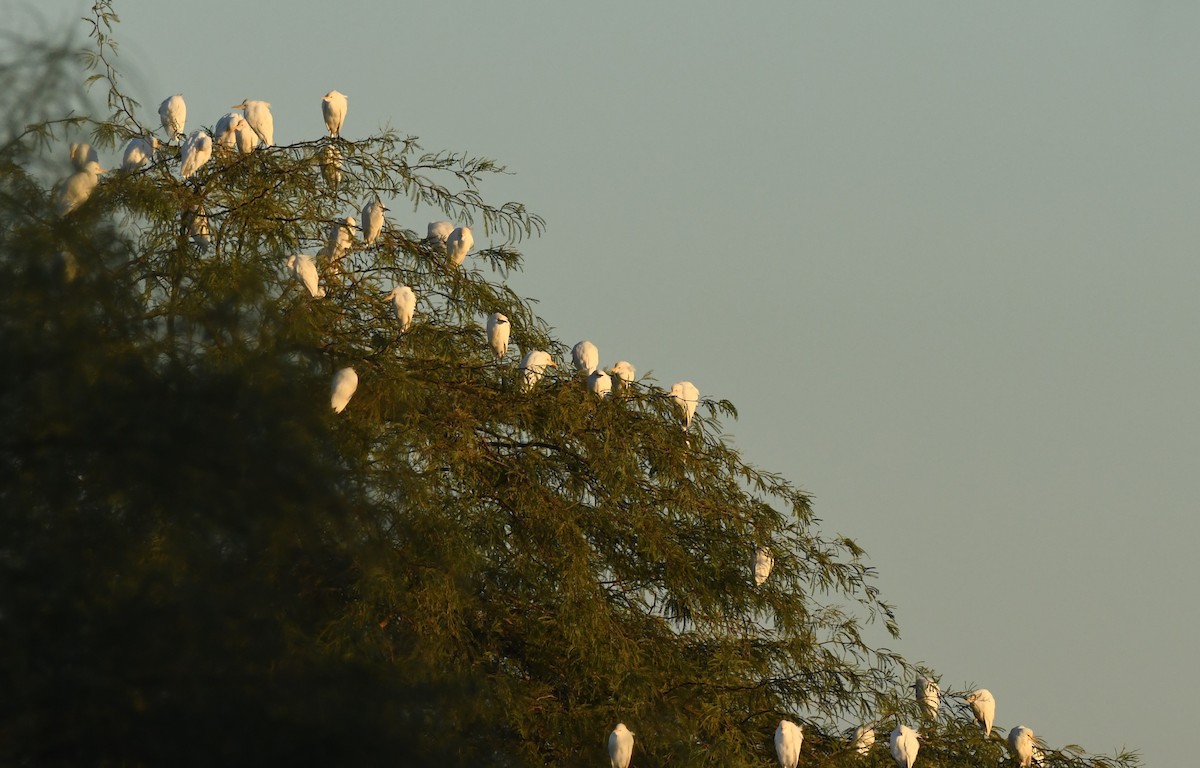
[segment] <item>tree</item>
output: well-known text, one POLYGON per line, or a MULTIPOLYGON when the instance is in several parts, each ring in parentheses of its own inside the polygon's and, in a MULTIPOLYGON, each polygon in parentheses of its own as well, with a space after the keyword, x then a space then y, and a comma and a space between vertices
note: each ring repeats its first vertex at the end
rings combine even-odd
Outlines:
MULTIPOLYGON (((721 419, 737 416, 732 403, 706 398, 689 428, 668 391, 645 379, 597 399, 567 367, 564 346, 500 276, 522 265, 516 243, 541 231, 542 221, 518 204, 490 205, 479 190, 499 164, 450 152, 423 152, 414 137, 324 138, 245 153, 218 150, 193 178, 180 180, 180 149, 165 145, 145 170, 109 174, 78 209, 56 216, 44 152, 63 157, 66 138, 81 129, 106 150, 151 132, 154 115, 123 93, 114 63, 113 9, 102 0, 94 9, 88 62, 109 100, 104 118, 21 113, 21 82, 53 83, 63 61, 52 48, 22 60, 39 78, 9 76, 10 125, 0 151, 0 420, 0 515, 7 535, 0 553, 0 636, 6 696, 0 712, 0 759, 10 764, 226 764, 258 761, 342 764, 602 765, 608 732, 620 721, 636 732, 633 766, 763 765, 773 761, 772 733, 784 716, 805 724, 802 762, 825 765, 863 764, 839 728, 877 720, 882 732, 920 717, 902 682, 916 673, 902 658, 863 640, 863 621, 899 631, 861 550, 850 538, 824 536, 803 490, 744 461, 722 438, 721 419), (454 266, 442 246, 392 221, 372 246, 358 240, 342 260, 326 245, 337 222, 377 199, 423 205, 503 241, 454 266), (509 317, 516 348, 550 351, 564 366, 526 388, 515 350, 496 361, 480 322, 497 310, 509 317), (296 253, 314 254, 325 296, 312 296, 284 265, 296 253), (419 297, 414 325, 402 333, 386 295, 404 284, 419 297), (360 383, 344 413, 330 409, 330 380, 349 366, 360 383), (770 576, 756 585, 752 562, 762 548, 774 558, 770 576), (341 157, 340 179, 326 172, 341 157)), ((922 765, 993 765, 1007 754, 998 737, 986 741, 964 714, 945 715, 923 731, 922 765)), ((1092 756, 1048 750, 1052 765, 1096 765, 1092 756)), ((889 765, 886 748, 878 744, 864 764, 889 765)))

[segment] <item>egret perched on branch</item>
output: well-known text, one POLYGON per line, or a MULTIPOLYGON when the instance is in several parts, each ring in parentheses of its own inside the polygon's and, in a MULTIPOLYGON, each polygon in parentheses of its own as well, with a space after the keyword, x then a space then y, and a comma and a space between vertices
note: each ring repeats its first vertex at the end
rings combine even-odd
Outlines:
POLYGON ((916 700, 921 706, 925 715, 932 719, 936 719, 940 702, 940 690, 936 682, 921 676, 913 684, 916 700))
POLYGON ((235 148, 242 154, 252 153, 258 141, 258 137, 249 124, 242 115, 235 113, 230 113, 219 120, 215 131, 217 135, 216 142, 218 146, 227 147, 231 149, 235 148))
POLYGON ((70 146, 70 155, 72 163, 77 171, 83 171, 89 162, 94 162, 98 163, 98 156, 94 148, 89 143, 72 143, 70 146))
POLYGON ((191 134, 183 144, 181 151, 181 177, 185 179, 193 175, 206 163, 210 160, 213 150, 213 143, 211 137, 202 130, 197 130, 191 134))
POLYGON ((622 387, 627 386, 634 381, 636 374, 636 369, 632 364, 623 360, 618 362, 611 368, 610 372, 620 383, 622 387))
POLYGON ((851 745, 860 755, 865 756, 869 753, 876 740, 876 735, 874 729, 868 725, 861 725, 855 731, 851 739, 851 745))
POLYGON ((501 359, 506 355, 511 328, 511 324, 505 314, 497 312, 489 316, 486 327, 489 344, 497 359, 501 359))
POLYGON ((435 222, 429 222, 427 226, 427 241, 433 244, 439 244, 444 248, 449 237, 455 228, 452 223, 445 221, 437 221, 435 222))
POLYGON ((612 381, 608 374, 603 370, 597 369, 588 375, 588 387, 591 392, 601 399, 605 398, 611 391, 612 387, 612 381))
POLYGON ((453 230, 446 239, 447 254, 451 262, 456 266, 461 266, 473 245, 473 236, 469 227, 462 226, 453 230))
POLYGON ((348 253, 352 244, 352 230, 357 225, 353 217, 344 217, 333 222, 330 227, 324 252, 330 263, 334 265, 348 253))
POLYGON ((337 371, 334 375, 331 386, 331 405, 335 413, 340 413, 345 409, 356 390, 358 385, 358 375, 352 367, 346 367, 337 371))
POLYGON ((781 720, 775 732, 774 743, 781 768, 797 768, 803 737, 802 727, 789 720, 781 720))
POLYGON ((243 110, 246 121, 257 136, 267 146, 273 146, 273 119, 270 109, 270 102, 245 99, 240 103, 230 108, 243 110))
POLYGON ((98 185, 100 174, 105 172, 96 161, 88 161, 81 169, 67 178, 63 184, 55 209, 58 216, 64 216, 75 210, 87 200, 98 185))
POLYGON ((673 385, 669 393, 675 400, 677 405, 683 413, 685 421, 684 432, 688 431, 699 401, 699 392, 697 387, 689 381, 682 381, 673 385))
POLYGON ((608 751, 612 768, 628 768, 631 759, 634 741, 634 733, 623 724, 619 722, 608 738, 608 751))
POLYGON ((416 302, 415 292, 408 286, 404 285, 395 288, 385 297, 393 302, 396 316, 403 334, 409 329, 415 312, 416 302))
POLYGON ((157 137, 143 138, 134 137, 129 141, 124 152, 122 163, 122 171, 132 172, 143 168, 153 160, 153 152, 159 148, 159 143, 157 137))
POLYGON ((331 137, 340 137, 340 133, 348 108, 348 100, 347 96, 333 89, 322 98, 322 110, 325 123, 331 137))
POLYGON ((364 241, 367 246, 374 243, 380 235, 384 221, 384 212, 389 210, 380 200, 366 203, 362 210, 364 241))
POLYGON ((913 768, 919 749, 918 735, 916 731, 905 725, 899 725, 890 735, 890 752, 900 768, 913 768))
POLYGON ((322 149, 319 162, 322 175, 327 185, 336 188, 340 183, 342 176, 342 153, 335 145, 329 144, 322 149))
POLYGON ((219 146, 227 146, 231 148, 236 146, 236 139, 232 132, 235 118, 239 120, 245 120, 242 116, 235 112, 230 112, 219 118, 213 128, 213 138, 215 143, 219 146))
POLYGON ((753 569, 755 585, 761 586, 768 578, 773 568, 774 563, 774 559, 769 549, 761 547, 756 550, 753 569))
POLYGON ((158 111, 160 119, 169 143, 174 142, 184 134, 186 118, 186 104, 181 94, 177 94, 168 98, 161 103, 158 111))
POLYGON ((313 257, 306 254, 296 254, 288 258, 287 266, 296 278, 300 280, 313 298, 323 298, 326 294, 326 290, 318 285, 318 274, 313 257))
POLYGON ((202 205, 198 204, 185 210, 182 215, 182 223, 186 228, 191 239, 202 251, 206 251, 211 244, 208 218, 202 205))
POLYGON ((550 355, 546 351, 534 350, 526 354, 522 360, 521 367, 524 371, 523 388, 527 392, 543 377, 546 366, 557 367, 550 355))
POLYGON ((985 738, 989 737, 991 728, 994 722, 995 712, 995 699, 989 690, 980 688, 972 692, 965 697, 965 701, 969 704, 976 720, 985 732, 985 738))
POLYGON ((1033 731, 1029 728, 1022 725, 1011 730, 1008 735, 1008 741, 1011 753, 1017 760, 1021 768, 1030 768, 1036 745, 1033 731))
POLYGON ((598 350, 595 344, 588 340, 584 340, 577 343, 572 350, 572 362, 577 372, 589 375, 597 369, 599 360, 598 350))

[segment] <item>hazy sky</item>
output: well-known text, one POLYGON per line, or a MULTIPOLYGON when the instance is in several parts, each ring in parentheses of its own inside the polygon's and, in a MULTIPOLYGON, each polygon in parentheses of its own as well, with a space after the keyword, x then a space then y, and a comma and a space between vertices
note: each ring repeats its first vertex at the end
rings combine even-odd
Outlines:
MULTIPOLYGON (((186 95, 190 127, 212 123, 243 97, 272 101, 278 144, 321 136, 320 96, 334 88, 350 96, 344 135, 353 140, 390 125, 432 149, 463 150, 501 160, 517 173, 484 187, 489 200, 521 200, 549 222, 545 237, 522 244, 527 270, 510 279, 568 344, 589 337, 606 365, 624 357, 665 384, 691 378, 705 395, 733 400, 742 417, 727 427, 747 457, 810 490, 826 531, 847 533, 867 548, 886 598, 897 605, 903 638, 894 649, 941 672, 944 687, 987 686, 996 695, 1000 726, 1028 725, 1052 746, 1140 747, 1149 766, 1191 764, 1198 675, 1193 652, 1199 629, 1195 484, 1200 472, 1198 317, 1200 211, 1200 4, 1193 2, 706 2, 255 2, 208 0, 201 5, 119 0, 121 61, 152 125, 157 104, 175 91, 186 95)), ((62 0, 51 18, 83 16, 90 2, 62 0)), ((420 231, 429 217, 398 207, 395 222, 420 231)))

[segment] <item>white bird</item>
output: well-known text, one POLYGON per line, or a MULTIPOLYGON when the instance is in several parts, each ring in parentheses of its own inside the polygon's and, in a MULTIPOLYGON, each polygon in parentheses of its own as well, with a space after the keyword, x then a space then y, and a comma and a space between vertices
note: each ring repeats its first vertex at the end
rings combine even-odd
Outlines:
POLYGON ((122 163, 122 170, 126 172, 132 172, 143 168, 153 160, 154 151, 158 149, 159 143, 157 137, 143 138, 134 137, 129 141, 124 152, 122 163))
POLYGON ((235 119, 240 120, 245 120, 240 114, 234 112, 230 112, 219 118, 214 126, 212 136, 217 146, 223 146, 231 148, 236 147, 236 137, 233 132, 233 127, 235 119))
POLYGON ((306 254, 295 254, 287 259, 287 266, 296 278, 301 281, 312 297, 321 298, 326 295, 326 290, 318 285, 318 274, 313 257, 306 254))
POLYGON ((105 172, 96 161, 88 161, 83 168, 70 176, 64 182, 56 204, 56 212, 58 216, 65 216, 75 210, 87 200, 99 184, 99 175, 105 172))
POLYGON ((336 263, 348 253, 352 245, 352 230, 357 225, 353 217, 346 217, 334 221, 329 230, 325 253, 331 263, 336 263))
POLYGON ((673 385, 670 392, 684 416, 685 422, 684 431, 688 431, 699 401, 699 392, 697 387, 689 381, 682 381, 673 385))
POLYGON ((627 728, 623 723, 618 723, 608 738, 608 751, 610 759, 611 768, 628 768, 631 760, 634 741, 634 733, 627 728))
POLYGON ((890 752, 900 768, 912 768, 915 762, 919 748, 918 733, 907 725, 899 725, 890 735, 890 752))
POLYGON ((333 89, 322 98, 322 110, 325 123, 331 137, 340 137, 340 133, 348 108, 348 100, 347 96, 333 89))
POLYGON ((188 137, 181 148, 181 177, 185 179, 193 175, 206 163, 210 160, 213 150, 213 143, 211 137, 202 130, 197 130, 188 137))
POLYGON ((497 312, 489 316, 486 327, 489 344, 497 359, 501 359, 506 355, 511 328, 511 325, 507 317, 502 313, 497 312))
POLYGON ((634 381, 636 374, 636 370, 634 366, 627 361, 622 360, 617 362, 611 369, 610 373, 616 377, 622 387, 627 386, 634 381))
POLYGON ((245 119, 258 138, 267 146, 273 146, 273 117, 270 110, 270 103, 263 101, 245 99, 240 103, 231 108, 243 110, 245 119))
POLYGON ((781 768, 797 768, 803 737, 802 727, 788 720, 781 720, 776 730, 774 740, 777 755, 781 768))
POLYGON ((940 690, 938 684, 934 681, 921 676, 914 682, 913 686, 917 702, 921 705, 924 714, 931 719, 936 719, 940 702, 940 690))
POLYGON ((1029 728, 1022 725, 1011 730, 1008 735, 1008 740, 1010 751, 1017 760, 1021 768, 1030 768, 1036 745, 1033 731, 1029 728))
POLYGON ((434 222, 429 222, 427 226, 427 240, 432 243, 440 243, 443 247, 455 228, 452 223, 445 221, 438 221, 434 222))
POLYGON ((335 145, 329 144, 322 149, 319 162, 322 175, 327 185, 336 188, 340 183, 342 176, 342 153, 335 145))
POLYGON ((461 266, 473 245, 473 236, 470 228, 465 226, 454 229, 446 239, 447 256, 455 266, 461 266))
POLYGON ((588 340, 584 340, 577 343, 572 350, 572 362, 577 372, 589 375, 597 369, 599 361, 598 350, 595 344, 588 340))
POLYGON ((163 101, 158 110, 161 122, 167 137, 167 142, 173 142, 184 134, 186 118, 186 104, 181 94, 176 94, 163 101))
POLYGON ((852 747, 861 755, 865 756, 869 753, 876 740, 876 735, 874 729, 867 725, 861 725, 855 731, 852 737, 852 747))
POLYGON ((768 578, 773 568, 774 563, 774 559, 769 549, 761 547, 756 550, 754 565, 754 580, 756 585, 761 586, 768 578))
POLYGON ((402 333, 409 329, 415 312, 416 302, 415 292, 408 286, 404 285, 395 288, 385 297, 393 302, 396 316, 401 328, 402 333))
POLYGON ((201 204, 183 211, 182 220, 192 241, 203 251, 207 250, 211 243, 208 217, 201 204))
POLYGON ((232 149, 236 148, 240 154, 247 154, 252 153, 258 143, 258 136, 242 115, 235 113, 230 113, 219 120, 215 131, 217 135, 216 140, 217 145, 232 149))
POLYGON ((70 155, 72 163, 77 171, 83 171, 89 162, 94 162, 98 163, 98 155, 93 147, 87 143, 72 143, 70 146, 70 155))
POLYGON ((989 690, 980 688, 972 692, 965 697, 965 701, 969 704, 976 720, 985 731, 985 738, 989 737, 991 728, 994 722, 995 712, 995 699, 989 690))
POLYGON ((338 370, 334 375, 331 386, 331 405, 335 413, 340 413, 345 409, 356 390, 358 385, 358 375, 351 366, 338 370))
POLYGON ((362 210, 362 218, 365 244, 370 245, 374 243, 380 235, 384 221, 384 212, 390 210, 377 199, 375 201, 366 203, 362 210))
POLYGON ((524 372, 523 389, 528 391, 543 377, 546 366, 557 367, 550 355, 546 351, 534 350, 526 354, 522 360, 521 367, 524 372))
POLYGON ((589 390, 599 398, 603 399, 611 392, 612 386, 612 381, 608 374, 602 370, 598 369, 590 373, 587 381, 589 390))

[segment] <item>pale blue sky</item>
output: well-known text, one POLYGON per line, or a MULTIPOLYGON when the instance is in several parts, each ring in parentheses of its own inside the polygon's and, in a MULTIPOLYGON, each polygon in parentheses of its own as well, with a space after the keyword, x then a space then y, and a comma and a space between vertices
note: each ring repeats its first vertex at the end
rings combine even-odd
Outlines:
MULTIPOLYGON (((522 245, 527 270, 511 279, 568 344, 589 337, 607 364, 624 357, 665 384, 691 378, 705 395, 734 400, 742 419, 727 426, 749 459, 786 475, 813 493, 825 530, 850 534, 868 549, 886 597, 897 605, 903 636, 895 649, 940 671, 945 686, 984 685, 996 694, 1000 726, 1029 725, 1054 748, 1073 741, 1095 751, 1138 746, 1150 765, 1190 765, 1197 674, 1192 652, 1199 629, 1195 481, 1200 472, 1200 317, 1194 297, 1200 285, 1199 4, 1192 2, 819 3, 623 2, 252 3, 216 0, 194 5, 118 0, 123 64, 152 124, 158 101, 182 90, 192 126, 212 123, 243 97, 272 101, 279 144, 321 136, 320 95, 333 88, 350 96, 344 135, 357 139, 389 124, 433 149, 463 150, 499 159, 517 173, 483 189, 489 200, 521 200, 549 222, 545 237, 522 245)), ((429 217, 401 209, 392 218, 418 231, 429 217)), ((62 1, 62 19, 82 15, 91 3, 62 1)))

